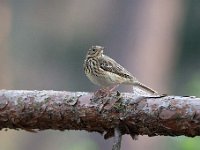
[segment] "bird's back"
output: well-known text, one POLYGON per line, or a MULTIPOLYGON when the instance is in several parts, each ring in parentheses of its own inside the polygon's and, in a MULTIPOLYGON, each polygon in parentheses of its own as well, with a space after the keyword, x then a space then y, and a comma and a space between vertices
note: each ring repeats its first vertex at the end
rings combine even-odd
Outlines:
POLYGON ((130 83, 131 84, 132 82, 138 80, 135 77, 122 66, 119 64, 114 60, 108 56, 104 55, 100 58, 99 57, 99 61, 101 69, 105 70, 103 71, 109 72, 113 74, 117 74, 116 75, 121 77, 122 78, 121 81, 122 79, 121 83, 128 83, 126 84, 130 83))

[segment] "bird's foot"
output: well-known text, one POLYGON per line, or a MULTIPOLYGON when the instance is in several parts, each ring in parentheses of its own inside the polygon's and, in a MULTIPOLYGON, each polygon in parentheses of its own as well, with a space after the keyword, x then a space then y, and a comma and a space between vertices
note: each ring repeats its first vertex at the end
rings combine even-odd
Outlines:
POLYGON ((95 96, 100 97, 105 97, 109 95, 110 93, 111 92, 106 89, 100 89, 94 93, 95 96))
POLYGON ((100 97, 105 97, 110 95, 112 91, 113 92, 119 85, 115 85, 113 86, 112 86, 105 88, 100 89, 94 93, 95 96, 100 97))

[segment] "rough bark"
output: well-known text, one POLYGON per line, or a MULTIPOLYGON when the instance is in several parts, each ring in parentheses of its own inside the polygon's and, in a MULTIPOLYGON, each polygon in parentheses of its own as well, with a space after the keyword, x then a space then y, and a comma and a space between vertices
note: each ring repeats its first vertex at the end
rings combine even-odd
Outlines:
POLYGON ((130 93, 113 93, 109 96, 105 97, 95 97, 92 93, 78 92, 54 91, 38 91, 0 90, 0 129, 6 128, 13 129, 23 129, 29 131, 35 131, 48 129, 59 130, 85 130, 90 132, 94 131, 102 134, 105 133, 104 137, 107 138, 114 136, 114 129, 118 128, 123 136, 125 134, 130 134, 133 138, 137 135, 141 135, 156 136, 160 135, 169 136, 176 136, 183 135, 191 137, 200 135, 200 98, 175 96, 151 97, 136 97, 130 93))

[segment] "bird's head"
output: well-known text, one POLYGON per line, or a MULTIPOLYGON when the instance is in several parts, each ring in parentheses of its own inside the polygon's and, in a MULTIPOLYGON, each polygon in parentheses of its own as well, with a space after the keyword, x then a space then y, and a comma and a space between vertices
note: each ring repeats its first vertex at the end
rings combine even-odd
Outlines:
POLYGON ((103 54, 104 47, 100 46, 92 46, 88 51, 87 56, 90 57, 101 57, 103 54))

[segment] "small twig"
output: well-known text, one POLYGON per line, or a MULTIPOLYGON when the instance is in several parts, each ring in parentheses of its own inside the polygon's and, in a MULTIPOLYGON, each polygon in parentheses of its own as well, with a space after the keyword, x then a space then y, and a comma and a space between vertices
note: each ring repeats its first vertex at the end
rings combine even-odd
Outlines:
POLYGON ((114 141, 113 145, 112 150, 120 150, 121 147, 122 135, 120 130, 119 127, 116 127, 114 130, 114 141))

